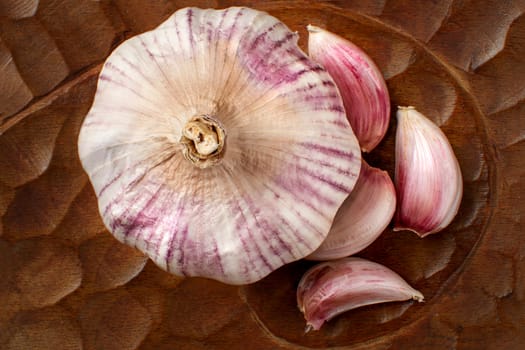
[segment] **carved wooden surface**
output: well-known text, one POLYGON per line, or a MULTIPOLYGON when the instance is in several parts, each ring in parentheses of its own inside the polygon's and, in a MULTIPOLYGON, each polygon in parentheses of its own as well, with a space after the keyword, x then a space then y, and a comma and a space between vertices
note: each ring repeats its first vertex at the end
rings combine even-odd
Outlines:
MULTIPOLYGON (((217 349, 228 348, 287 349, 331 347, 393 349, 525 349, 525 231, 523 227, 525 159, 525 21, 523 1, 400 1, 298 1, 52 0, 0 0, 0 349, 217 349), (440 234, 422 239, 411 233, 388 230, 371 246, 359 255, 390 266, 426 296, 425 304, 402 303, 370 306, 343 315, 329 322, 321 331, 304 334, 304 321, 295 304, 295 288, 301 275, 312 263, 301 261, 285 266, 256 284, 236 288, 200 278, 181 279, 160 270, 138 252, 117 242, 105 229, 98 215, 95 196, 77 158, 76 140, 79 127, 92 101, 101 64, 115 46, 126 38, 155 27, 178 8, 192 5, 203 7, 251 6, 272 13, 301 35, 300 44, 306 46, 305 24, 312 23, 343 35, 365 49, 381 68, 391 93, 392 105, 413 105, 440 125, 451 141, 463 171, 466 192, 459 213, 452 225, 440 234)), ((386 138, 367 159, 392 173, 395 124, 393 120, 386 138)))

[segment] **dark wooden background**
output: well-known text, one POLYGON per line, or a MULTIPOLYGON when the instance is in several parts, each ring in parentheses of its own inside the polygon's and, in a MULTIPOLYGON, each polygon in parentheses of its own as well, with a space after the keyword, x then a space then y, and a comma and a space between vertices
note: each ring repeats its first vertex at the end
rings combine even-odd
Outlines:
MULTIPOLYGON (((348 349, 525 349, 525 237, 522 216, 525 206, 525 32, 524 1, 476 0, 410 1, 397 0, 353 1, 297 1, 55 0, 0 0, 0 349, 285 349, 341 347, 348 349), (464 174, 465 194, 458 216, 446 231, 422 240, 409 233, 387 231, 361 255, 391 267, 427 296, 424 304, 401 303, 371 306, 337 317, 319 331, 303 335, 304 321, 295 304, 295 287, 302 273, 312 264, 304 261, 285 266, 258 283, 238 288, 199 278, 181 279, 163 272, 137 252, 117 242, 104 228, 98 215, 94 193, 77 159, 76 140, 79 127, 92 102, 101 65, 113 48, 128 37, 154 28, 177 9, 188 5, 219 8, 242 4, 270 12, 301 34, 300 45, 306 47, 305 25, 309 23, 329 28, 362 46, 380 66, 389 86, 393 106, 412 104, 440 125, 452 142, 464 174)), ((384 141, 367 159, 392 173, 395 119, 384 141)))

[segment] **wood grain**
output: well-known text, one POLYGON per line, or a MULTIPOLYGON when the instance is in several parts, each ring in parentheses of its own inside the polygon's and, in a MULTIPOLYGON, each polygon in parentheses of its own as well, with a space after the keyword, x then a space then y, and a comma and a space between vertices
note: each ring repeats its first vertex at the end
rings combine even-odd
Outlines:
POLYGON ((38 19, 33 17, 22 20, 6 20, 0 21, 0 30, 3 34, 3 38, 11 53, 22 77, 28 86, 34 96, 42 96, 49 92, 68 76, 70 70, 54 40, 38 19))
MULTIPOLYGON (((525 88, 525 20, 522 1, 480 0, 427 2, 407 1, 241 1, 111 0, 91 1, 64 0, 18 1, 2 0, 0 10, 0 349, 285 349, 341 347, 345 349, 524 349, 525 345, 525 233, 523 228, 525 161, 525 88), (304 321, 295 304, 295 289, 302 274, 313 262, 300 261, 283 267, 258 283, 238 288, 199 278, 181 279, 159 269, 138 252, 117 242, 105 229, 98 214, 95 195, 78 161, 76 142, 79 127, 92 102, 101 64, 114 48, 126 38, 155 27, 177 9, 191 4, 203 7, 226 7, 236 3, 269 11, 301 34, 300 45, 306 46, 306 23, 324 26, 363 47, 380 66, 391 92, 392 106, 412 104, 440 125, 453 145, 464 175, 465 195, 458 216, 444 232, 421 240, 412 233, 387 231, 360 255, 391 267, 426 295, 426 304, 403 303, 371 306, 341 315, 325 325, 321 331, 304 334, 304 321)), ((394 174, 393 146, 396 123, 394 119, 385 139, 366 160, 394 174)))
POLYGON ((0 38, 0 72, 2 76, 2 80, 0 80, 0 123, 5 122, 8 117, 20 110, 28 103, 32 100, 33 96, 29 88, 22 78, 13 60, 13 56, 2 40, 0 38))

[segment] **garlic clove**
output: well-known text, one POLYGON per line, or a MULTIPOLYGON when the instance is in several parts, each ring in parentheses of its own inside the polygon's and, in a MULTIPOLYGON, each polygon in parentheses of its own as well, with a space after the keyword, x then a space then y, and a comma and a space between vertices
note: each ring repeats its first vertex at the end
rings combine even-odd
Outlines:
POLYGON ((354 189, 337 212, 334 222, 326 239, 319 248, 306 258, 312 260, 327 260, 336 259, 352 255, 364 249, 379 237, 391 221, 396 208, 396 195, 394 185, 387 171, 369 166, 363 159, 360 174, 354 189))
POLYGON ((361 165, 359 146, 345 115, 340 95, 329 74, 304 54, 297 45, 297 35, 274 17, 252 9, 236 7, 222 10, 187 8, 177 11, 163 24, 156 29, 127 40, 114 51, 105 63, 99 79, 95 100, 81 128, 78 143, 80 158, 97 194, 100 213, 107 228, 118 239, 146 253, 157 265, 177 275, 206 277, 232 284, 244 284, 257 281, 284 264, 300 259, 314 251, 326 237, 338 208, 354 187, 361 165))
POLYGON ((396 157, 395 174, 395 183, 398 199, 398 203, 395 218, 395 231, 404 230, 410 230, 422 237, 442 230, 452 221, 459 209, 463 191, 463 185, 461 171, 458 161, 446 136, 439 127, 420 113, 413 107, 399 107, 397 114, 398 123, 396 137, 395 153, 396 157))
POLYGON ((385 302, 404 301, 412 299, 422 302, 424 297, 421 293, 413 288, 401 277, 395 272, 380 264, 356 257, 350 257, 318 264, 307 271, 300 280, 297 290, 297 303, 307 322, 306 332, 311 329, 319 330, 325 322, 344 312, 363 306, 385 302))
POLYGON ((347 40, 335 34, 316 26, 308 25, 307 29, 309 33, 308 44, 309 55, 316 61, 322 64, 333 78, 342 96, 348 119, 359 141, 361 148, 364 152, 369 152, 376 147, 383 138, 387 130, 390 119, 390 100, 386 83, 379 69, 369 56, 359 47, 347 40))

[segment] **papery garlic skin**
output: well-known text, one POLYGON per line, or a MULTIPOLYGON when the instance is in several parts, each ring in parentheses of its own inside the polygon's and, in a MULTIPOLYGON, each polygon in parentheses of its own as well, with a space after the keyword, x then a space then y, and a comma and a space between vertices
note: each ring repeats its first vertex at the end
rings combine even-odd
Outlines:
POLYGON ((373 150, 383 138, 387 130, 390 119, 390 100, 387 86, 381 72, 369 56, 360 48, 346 39, 319 27, 309 25, 308 52, 313 59, 323 65, 333 78, 341 93, 348 119, 359 141, 362 151, 369 152, 373 150))
POLYGON ((94 103, 83 123, 78 142, 80 159, 94 187, 103 221, 116 238, 146 253, 157 265, 177 275, 206 277, 232 284, 244 284, 257 281, 284 264, 300 259, 314 251, 326 237, 338 208, 352 190, 358 177, 361 162, 358 142, 346 118, 340 95, 330 75, 297 47, 297 35, 274 17, 252 9, 235 7, 222 10, 181 9, 156 29, 130 39, 119 46, 107 60, 100 75, 94 103))
POLYGON ((463 184, 460 166, 452 148, 446 136, 440 128, 413 107, 399 107, 397 114, 398 127, 397 125, 395 153, 396 158, 395 173, 395 183, 398 199, 398 203, 395 218, 395 231, 404 230, 410 230, 422 237, 440 231, 449 225, 459 210, 463 192, 463 184))
POLYGON ((344 312, 363 306, 385 302, 404 301, 412 299, 420 302, 424 300, 424 296, 418 291, 412 287, 400 276, 389 268, 374 262, 355 257, 341 259, 318 264, 307 271, 300 280, 297 290, 297 301, 299 309, 304 315, 307 325, 306 332, 311 329, 319 330, 325 322, 344 312))
POLYGON ((318 249, 308 256, 307 259, 319 261, 337 259, 352 255, 364 249, 376 240, 386 228, 393 217, 396 207, 396 195, 394 185, 387 171, 369 166, 363 159, 360 174, 353 191, 343 203, 337 213, 328 236, 318 249))

